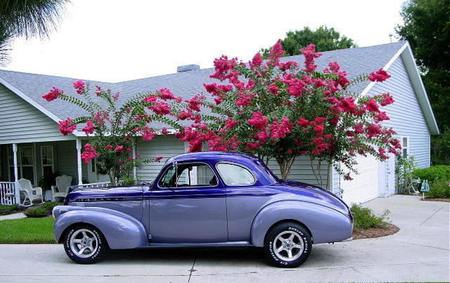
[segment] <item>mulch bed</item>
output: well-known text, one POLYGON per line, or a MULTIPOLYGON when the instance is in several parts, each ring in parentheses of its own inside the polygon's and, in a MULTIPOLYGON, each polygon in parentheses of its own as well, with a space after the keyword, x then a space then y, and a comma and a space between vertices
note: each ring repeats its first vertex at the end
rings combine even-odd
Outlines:
POLYGON ((421 197, 421 200, 426 201, 433 201, 446 202, 450 202, 450 198, 428 198, 422 199, 421 197))
POLYGON ((386 227, 382 228, 370 228, 366 230, 354 230, 353 233, 353 240, 360 239, 375 238, 382 237, 390 235, 397 233, 400 229, 396 226, 392 224, 388 223, 387 222, 386 227))

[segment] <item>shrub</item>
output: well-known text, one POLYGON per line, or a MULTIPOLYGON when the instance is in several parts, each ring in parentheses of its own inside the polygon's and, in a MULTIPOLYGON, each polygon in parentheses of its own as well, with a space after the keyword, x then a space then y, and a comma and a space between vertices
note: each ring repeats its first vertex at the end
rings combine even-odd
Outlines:
POLYGON ((31 218, 40 217, 45 217, 50 215, 54 207, 61 204, 62 203, 56 202, 45 202, 45 203, 38 205, 40 206, 35 206, 27 208, 24 212, 24 214, 28 217, 33 217, 31 218))
POLYGON ((388 209, 382 216, 378 216, 373 213, 371 209, 367 208, 355 204, 351 206, 351 210, 354 220, 354 230, 365 230, 371 228, 382 228, 386 227, 387 221, 386 223, 389 213, 388 209))
POLYGON ((43 207, 47 209, 51 212, 55 206, 59 205, 63 205, 61 204, 63 203, 59 202, 53 201, 55 202, 46 202, 40 205, 43 207))
POLYGON ((441 180, 436 180, 431 183, 430 186, 430 191, 426 193, 426 197, 431 198, 450 198, 450 181, 443 179, 439 179, 441 180))
POLYGON ((32 218, 43 217, 49 216, 49 211, 47 208, 40 206, 35 206, 27 208, 24 212, 24 214, 28 217, 32 218))
POLYGON ((13 213, 17 211, 18 210, 18 206, 16 205, 0 205, 0 215, 5 215, 13 213))
POLYGON ((413 171, 413 174, 423 180, 428 180, 429 182, 433 182, 433 181, 442 179, 445 180, 450 181, 450 165, 437 165, 422 169, 417 169, 413 171))

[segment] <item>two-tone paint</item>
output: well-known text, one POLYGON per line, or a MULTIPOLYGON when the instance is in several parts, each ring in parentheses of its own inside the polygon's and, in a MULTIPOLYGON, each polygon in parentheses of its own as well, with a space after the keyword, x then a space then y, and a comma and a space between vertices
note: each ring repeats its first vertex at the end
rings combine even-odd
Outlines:
POLYGON ((86 223, 95 226, 103 233, 111 249, 123 249, 169 246, 250 246, 263 247, 266 233, 273 225, 282 221, 295 221, 305 226, 311 233, 314 243, 325 243, 345 240, 351 237, 352 229, 352 219, 349 209, 342 200, 321 188, 297 182, 282 182, 256 157, 235 153, 205 152, 179 155, 168 160, 155 180, 152 184, 139 186, 90 189, 73 188, 67 196, 66 205, 56 207, 53 212, 55 219, 55 236, 57 241, 61 241, 65 232, 73 224, 86 223), (218 180, 218 185, 195 188, 191 187, 161 188, 157 185, 168 167, 186 163, 201 162, 210 166, 218 180), (226 186, 215 166, 221 162, 233 163, 247 168, 255 177, 255 183, 250 186, 226 186))

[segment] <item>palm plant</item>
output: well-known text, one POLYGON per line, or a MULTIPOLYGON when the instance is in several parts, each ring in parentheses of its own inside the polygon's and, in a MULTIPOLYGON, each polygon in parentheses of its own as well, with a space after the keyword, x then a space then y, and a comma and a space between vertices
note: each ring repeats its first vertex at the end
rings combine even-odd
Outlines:
POLYGON ((55 29, 60 18, 61 13, 64 6, 69 0, 64 0, 2 0, 0 3, 0 63, 5 63, 7 60, 9 49, 9 43, 12 38, 20 36, 24 36, 28 38, 35 36, 44 37, 48 37, 51 31, 55 29))

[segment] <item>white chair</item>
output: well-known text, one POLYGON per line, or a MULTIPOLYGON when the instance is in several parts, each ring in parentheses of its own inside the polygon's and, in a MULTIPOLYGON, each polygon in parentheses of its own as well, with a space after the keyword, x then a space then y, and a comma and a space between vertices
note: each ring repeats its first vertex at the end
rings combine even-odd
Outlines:
POLYGON ((24 199, 21 205, 24 205, 31 206, 35 200, 40 200, 41 204, 43 201, 42 188, 38 187, 33 187, 29 179, 27 179, 22 178, 18 180, 18 182, 20 186, 20 192, 24 194, 24 199))
POLYGON ((51 186, 52 192, 52 198, 54 202, 56 198, 64 198, 67 196, 68 190, 70 186, 72 181, 72 176, 63 175, 61 176, 56 177, 55 182, 56 182, 56 186, 51 186))

